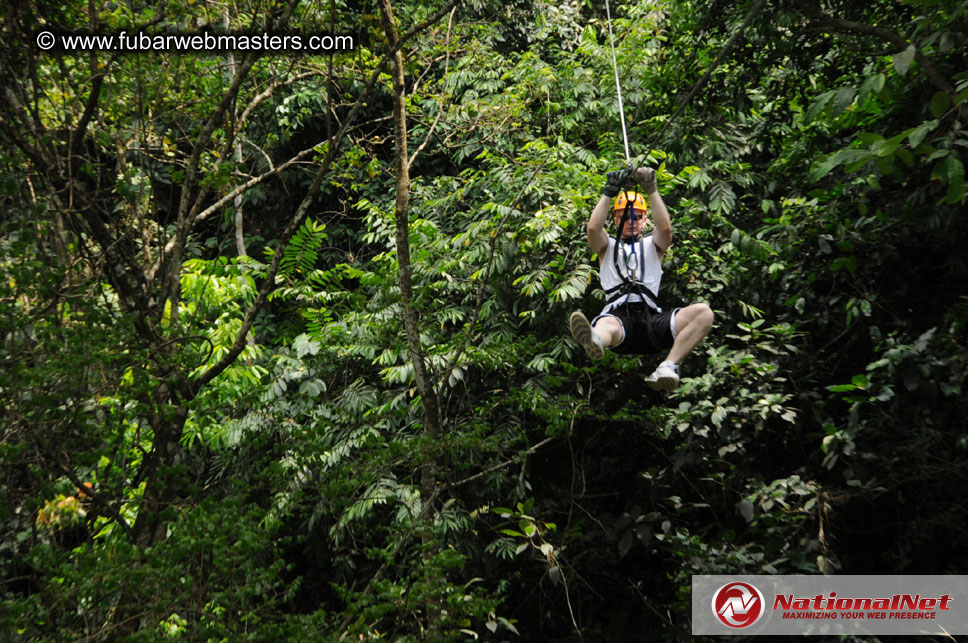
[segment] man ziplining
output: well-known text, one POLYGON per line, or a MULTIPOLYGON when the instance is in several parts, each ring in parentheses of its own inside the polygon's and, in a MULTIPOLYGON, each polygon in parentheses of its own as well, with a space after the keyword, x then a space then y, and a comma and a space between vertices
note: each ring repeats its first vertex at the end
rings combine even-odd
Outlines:
POLYGON ((711 309, 706 303, 696 303, 664 313, 658 304, 657 297, 662 275, 662 258, 672 239, 670 216, 658 191, 655 170, 641 166, 633 172, 627 169, 607 173, 606 184, 587 224, 588 243, 599 258, 600 279, 607 298, 605 308, 590 322, 581 311, 572 312, 569 322, 572 335, 593 361, 601 359, 606 348, 621 354, 651 354, 668 350, 668 354, 646 381, 655 390, 672 391, 679 383, 678 364, 709 333, 714 317, 711 309), (614 239, 605 230, 612 198, 614 198, 613 218, 618 230, 614 239), (642 237, 650 204, 653 211, 654 231, 642 237), (630 179, 640 186, 642 193, 625 190, 625 185, 630 179))

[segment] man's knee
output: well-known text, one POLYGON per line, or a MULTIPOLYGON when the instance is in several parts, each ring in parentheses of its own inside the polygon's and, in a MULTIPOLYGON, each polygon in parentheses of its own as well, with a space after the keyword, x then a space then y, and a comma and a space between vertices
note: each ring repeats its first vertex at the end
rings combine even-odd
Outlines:
POLYGON ((696 311, 695 323, 699 324, 703 329, 708 330, 712 327, 714 320, 714 314, 710 306, 705 303, 694 304, 696 311))
POLYGON ((711 328, 714 321, 714 314, 711 308, 705 303, 694 303, 680 311, 684 314, 680 328, 682 330, 687 327, 691 327, 698 331, 704 336, 711 328))
POLYGON ((624 337, 624 329, 622 325, 616 318, 609 316, 603 316, 597 322, 594 327, 595 331, 599 334, 603 341, 605 347, 611 347, 620 343, 624 337))

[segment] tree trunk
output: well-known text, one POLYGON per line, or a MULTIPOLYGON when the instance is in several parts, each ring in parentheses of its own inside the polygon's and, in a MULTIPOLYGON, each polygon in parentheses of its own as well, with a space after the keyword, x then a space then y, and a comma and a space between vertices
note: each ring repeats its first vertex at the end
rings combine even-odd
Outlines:
POLYGON ((424 415, 424 433, 427 445, 423 455, 421 470, 421 495, 424 502, 430 501, 435 489, 435 457, 431 450, 441 434, 438 398, 432 382, 427 373, 425 357, 420 343, 418 322, 413 306, 413 290, 409 240, 409 207, 410 185, 405 103, 406 92, 402 53, 398 46, 399 38, 389 0, 379 0, 389 44, 396 49, 392 58, 393 110, 396 182, 395 195, 395 235, 398 261, 399 283, 408 348, 414 371, 415 385, 423 405, 424 415))
MULTIPOLYGON (((233 200, 234 214, 234 227, 237 256, 247 256, 244 233, 243 198, 242 193, 238 193, 233 200)), ((230 86, 234 82, 237 66, 233 52, 229 51, 226 56, 226 78, 230 86)), ((238 132, 233 143, 234 159, 241 166, 243 159, 242 147, 238 132)), ((223 28, 228 33, 230 26, 230 17, 227 8, 223 15, 223 28)), ((233 104, 232 111, 232 117, 233 127, 238 127, 238 111, 237 106, 233 104)), ((249 344, 254 345, 254 338, 250 333, 249 338, 249 344)), ((331 139, 331 132, 327 133, 331 139)))

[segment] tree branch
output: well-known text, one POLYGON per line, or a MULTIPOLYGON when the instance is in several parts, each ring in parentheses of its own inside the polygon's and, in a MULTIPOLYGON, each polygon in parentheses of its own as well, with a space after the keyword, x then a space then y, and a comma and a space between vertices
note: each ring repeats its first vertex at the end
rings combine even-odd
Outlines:
POLYGON ((313 71, 300 73, 282 80, 277 80, 268 87, 253 98, 242 112, 237 125, 240 129, 246 122, 252 111, 266 99, 272 95, 276 89, 280 87, 290 85, 301 80, 315 76, 323 75, 321 71, 313 71))
POLYGON ((655 145, 672 122, 676 120, 691 100, 708 81, 715 70, 735 43, 742 35, 752 20, 765 6, 767 0, 758 0, 748 13, 741 24, 724 45, 701 79, 692 87, 671 117, 667 119, 660 131, 656 133, 649 145, 649 150, 646 154, 647 158, 652 152, 655 145))
MULTIPOLYGON (((444 104, 444 93, 442 86, 438 104, 438 111, 423 141, 409 158, 408 165, 412 166, 418 156, 427 146, 434 134, 443 112, 444 104)), ((443 78, 447 78, 449 66, 450 52, 449 46, 452 20, 456 11, 456 5, 451 11, 448 20, 447 30, 445 40, 445 48, 446 54, 443 78)))
MULTIPOLYGON (((804 5, 804 13, 812 20, 814 25, 824 30, 872 36, 889 43, 899 50, 904 50, 913 44, 898 34, 878 26, 837 18, 822 13, 817 5, 804 5)), ((915 48, 915 59, 923 70, 931 83, 937 88, 950 94, 954 94, 954 88, 928 57, 915 48)))
POLYGON ((500 470, 519 462, 529 455, 557 439, 554 436, 543 440, 535 444, 524 451, 520 452, 516 456, 461 480, 441 485, 440 492, 448 491, 467 484, 483 477, 489 474, 500 470))
MULTIPOLYGON (((101 88, 108 69, 117 57, 112 57, 109 62, 105 65, 104 70, 96 71, 98 67, 96 54, 91 53, 91 67, 92 71, 91 82, 91 89, 86 102, 85 109, 72 132, 69 144, 69 156, 75 156, 79 155, 84 136, 88 125, 93 117, 99 101, 101 88)), ((70 162, 68 166, 70 171, 70 162)))

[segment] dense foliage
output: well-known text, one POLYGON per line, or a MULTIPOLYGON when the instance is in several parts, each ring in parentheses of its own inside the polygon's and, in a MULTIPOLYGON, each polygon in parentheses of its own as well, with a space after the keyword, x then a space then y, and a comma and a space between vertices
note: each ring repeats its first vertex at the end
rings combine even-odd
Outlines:
POLYGON ((625 164, 604 3, 468 1, 456 4, 277 0, 229 4, 192 0, 108 2, 26 0, 0 13, 0 227, 0 634, 6 640, 568 640, 689 639, 689 576, 704 573, 968 573, 966 330, 968 4, 951 0, 774 0, 755 12, 753 2, 646 0, 613 5, 616 53, 633 156, 654 167, 674 225, 662 299, 666 305, 705 300, 716 312, 715 330, 684 364, 680 389, 666 396, 642 385, 655 359, 613 355, 592 364, 565 331, 570 311, 596 312, 603 301, 584 226, 607 171, 625 164), (40 50, 34 38, 43 29, 84 33, 207 31, 353 34, 354 49, 325 55, 40 50))

